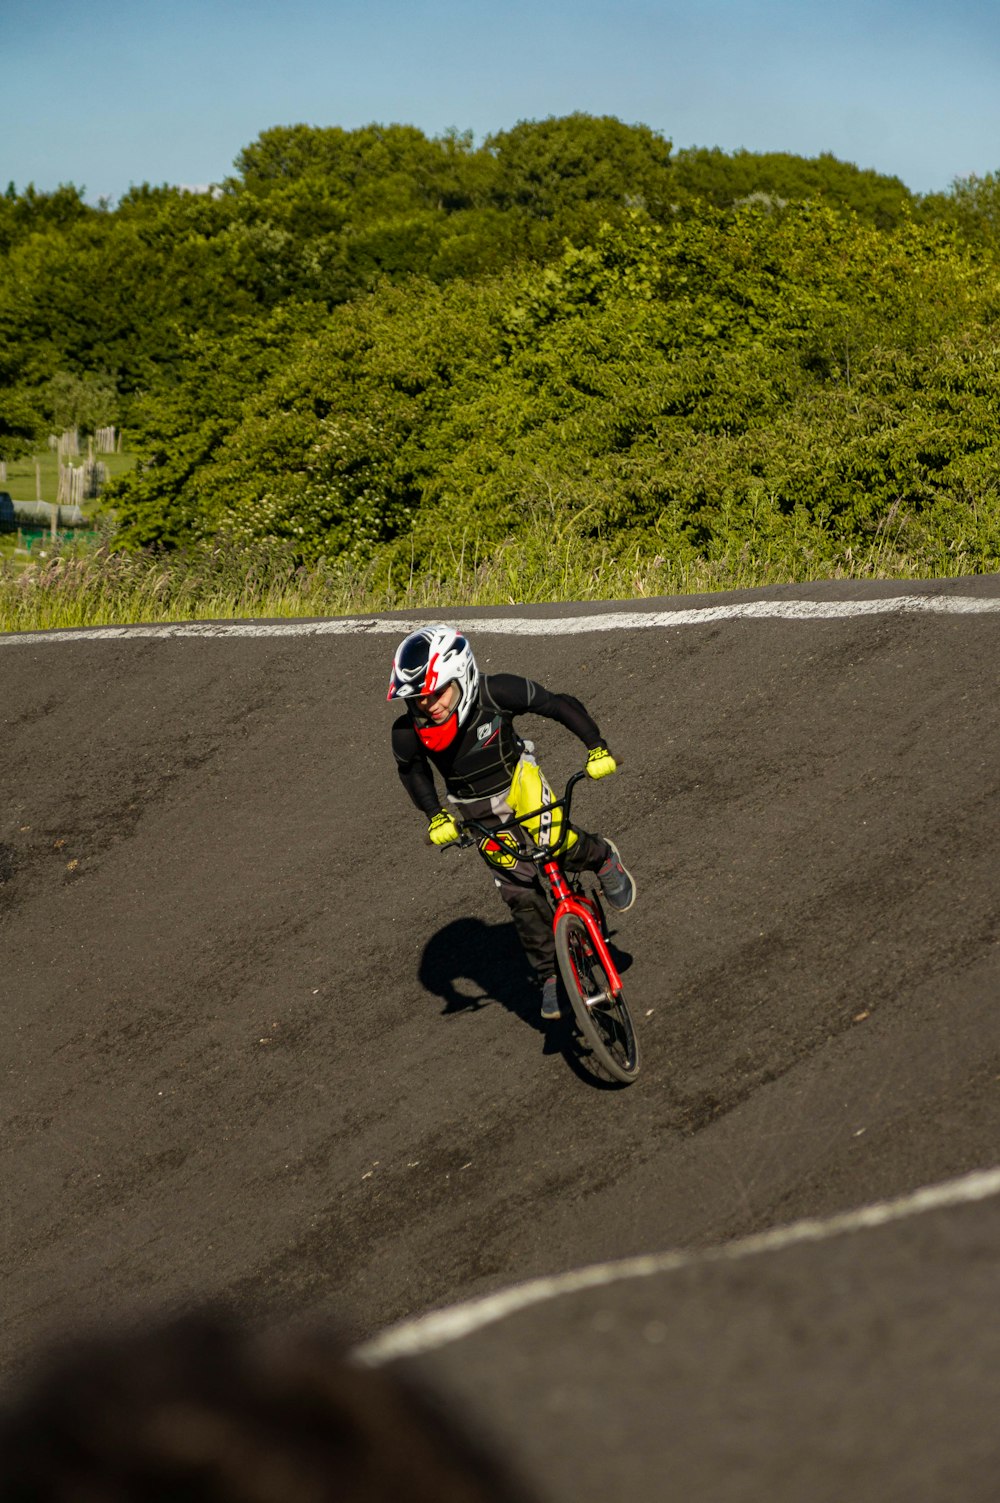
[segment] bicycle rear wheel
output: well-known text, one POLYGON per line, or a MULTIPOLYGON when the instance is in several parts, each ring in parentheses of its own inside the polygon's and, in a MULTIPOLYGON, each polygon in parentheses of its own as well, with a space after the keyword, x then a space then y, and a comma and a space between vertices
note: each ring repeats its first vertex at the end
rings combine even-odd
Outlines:
POLYGON ((602 965, 586 925, 577 914, 564 914, 558 921, 555 932, 555 947, 562 978, 580 1029, 596 1063, 615 1080, 628 1083, 634 1080, 639 1070, 639 1049, 631 1018, 622 991, 613 992, 609 979, 602 965))

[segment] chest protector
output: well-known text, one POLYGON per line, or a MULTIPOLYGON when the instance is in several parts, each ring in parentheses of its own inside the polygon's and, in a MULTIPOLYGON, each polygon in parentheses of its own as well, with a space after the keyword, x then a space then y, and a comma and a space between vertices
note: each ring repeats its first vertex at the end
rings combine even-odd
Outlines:
POLYGON ((525 743, 514 729, 512 712, 500 709, 490 695, 488 677, 482 677, 476 699, 465 723, 452 743, 439 751, 427 747, 428 758, 444 780, 449 794, 458 799, 469 801, 489 797, 508 791, 525 743))

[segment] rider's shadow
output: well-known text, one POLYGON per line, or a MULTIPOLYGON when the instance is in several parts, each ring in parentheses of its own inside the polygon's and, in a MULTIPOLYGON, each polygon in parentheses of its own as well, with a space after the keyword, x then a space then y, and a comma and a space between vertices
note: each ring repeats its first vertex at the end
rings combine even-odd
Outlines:
MULTIPOLYGON (((547 1052, 565 1052, 572 1026, 566 1006, 561 1024, 543 1023, 540 1016, 540 998, 537 982, 529 965, 512 922, 491 924, 471 915, 449 922, 429 939, 422 955, 417 978, 425 990, 443 1000, 442 1015, 472 1012, 497 1003, 545 1036, 547 1052)), ((628 970, 633 958, 610 939, 608 944, 620 972, 628 970)))
POLYGON ((472 1011, 498 1003, 536 1029, 541 1029, 538 988, 512 922, 491 924, 472 916, 451 921, 430 938, 421 957, 418 979, 427 991, 444 1000, 443 1015, 472 1011))

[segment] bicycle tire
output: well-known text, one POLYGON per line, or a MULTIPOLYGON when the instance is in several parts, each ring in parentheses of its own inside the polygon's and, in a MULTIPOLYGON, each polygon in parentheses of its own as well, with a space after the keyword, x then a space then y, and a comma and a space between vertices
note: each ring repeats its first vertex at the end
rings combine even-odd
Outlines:
POLYGON ((640 1064, 638 1042, 622 991, 614 993, 592 941, 586 925, 577 914, 566 913, 558 920, 555 931, 555 947, 562 979, 581 1032, 597 1064, 616 1081, 630 1084, 637 1076, 640 1064))

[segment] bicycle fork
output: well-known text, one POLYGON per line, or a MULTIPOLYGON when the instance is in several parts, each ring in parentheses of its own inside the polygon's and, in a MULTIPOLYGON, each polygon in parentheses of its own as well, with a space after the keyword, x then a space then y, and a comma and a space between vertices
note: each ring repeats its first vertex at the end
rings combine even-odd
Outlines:
MULTIPOLYGON (((553 921, 554 928, 564 914, 573 914, 582 921, 587 931, 614 997, 622 991, 622 983, 606 942, 591 899, 572 892, 558 863, 547 862, 543 869, 548 880, 556 903, 553 921)), ((605 999, 598 997, 587 1001, 595 1003, 605 999)))

